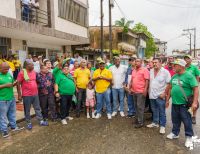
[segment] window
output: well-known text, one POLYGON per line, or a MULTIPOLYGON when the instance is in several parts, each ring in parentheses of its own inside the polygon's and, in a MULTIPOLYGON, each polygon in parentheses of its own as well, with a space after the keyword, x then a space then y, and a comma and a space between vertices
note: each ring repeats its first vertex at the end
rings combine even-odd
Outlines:
POLYGON ((58 0, 58 6, 59 14, 58 16, 65 19, 81 25, 87 27, 88 25, 88 15, 87 8, 84 7, 77 3, 72 0, 58 0))

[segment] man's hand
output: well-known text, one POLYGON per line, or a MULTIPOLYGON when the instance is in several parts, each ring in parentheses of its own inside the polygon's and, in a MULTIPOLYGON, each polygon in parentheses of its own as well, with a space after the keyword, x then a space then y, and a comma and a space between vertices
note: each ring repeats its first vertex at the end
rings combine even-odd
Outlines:
POLYGON ((143 95, 144 96, 146 97, 147 95, 147 90, 144 90, 143 95))
POLYGON ((21 103, 22 99, 22 96, 18 96, 18 99, 21 103))
POLYGON ((193 101, 192 106, 192 110, 195 111, 198 109, 198 103, 194 103, 193 101))
POLYGON ((166 108, 170 107, 169 106, 169 101, 166 101, 166 108))
POLYGON ((57 92, 55 95, 57 98, 60 97, 60 94, 57 92))
POLYGON ((4 87, 7 88, 13 87, 13 83, 8 83, 10 84, 5 84, 4 87))
POLYGON ((161 93, 159 97, 162 99, 165 99, 166 95, 165 93, 162 93, 162 95, 161 93))

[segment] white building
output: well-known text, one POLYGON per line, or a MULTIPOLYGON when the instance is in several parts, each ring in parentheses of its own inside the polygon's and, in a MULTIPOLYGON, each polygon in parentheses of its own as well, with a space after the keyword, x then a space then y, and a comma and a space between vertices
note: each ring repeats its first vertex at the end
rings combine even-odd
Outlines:
POLYGON ((89 43, 88 34, 88 0, 39 0, 39 9, 33 8, 33 7, 27 11, 24 5, 22 5, 21 0, 1 0, 0 11, 0 55, 6 56, 4 55, 10 54, 9 51, 30 54, 42 55, 45 57, 54 58, 56 54, 67 52, 71 52, 71 45, 85 44, 89 43))
POLYGON ((163 41, 162 41, 159 39, 155 38, 154 40, 157 47, 157 49, 156 53, 159 54, 166 54, 166 53, 167 45, 166 47, 167 42, 163 41))

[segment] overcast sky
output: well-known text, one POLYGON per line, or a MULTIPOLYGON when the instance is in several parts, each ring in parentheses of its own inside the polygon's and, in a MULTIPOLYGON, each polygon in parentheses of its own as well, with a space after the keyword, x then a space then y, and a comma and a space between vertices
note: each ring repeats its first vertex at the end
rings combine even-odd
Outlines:
MULTIPOLYGON (((129 20, 134 20, 134 23, 142 22, 144 24, 149 28, 149 30, 155 37, 168 42, 167 46, 168 48, 167 50, 169 54, 173 49, 189 49, 189 39, 185 36, 181 36, 183 29, 197 27, 197 47, 200 48, 200 0, 115 0, 119 5, 122 11, 118 8, 116 4, 113 10, 113 25, 115 20, 119 19, 124 16, 129 20)), ((100 25, 100 0, 89 0, 89 17, 90 25, 92 26, 96 25, 100 25)), ((108 0, 104 0, 104 24, 108 26, 108 0)))

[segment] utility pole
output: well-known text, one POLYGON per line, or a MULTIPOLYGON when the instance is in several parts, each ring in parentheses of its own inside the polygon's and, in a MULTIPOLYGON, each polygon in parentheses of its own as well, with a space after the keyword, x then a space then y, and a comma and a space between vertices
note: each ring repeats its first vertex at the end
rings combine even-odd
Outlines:
POLYGON ((196 28, 194 28, 194 58, 196 58, 196 28))
POLYGON ((196 56, 196 28, 193 28, 189 29, 185 29, 182 31, 187 32, 188 32, 190 41, 190 55, 192 55, 192 46, 191 48, 192 44, 192 36, 191 31, 193 31, 194 35, 194 59, 196 56))
POLYGON ((104 46, 103 39, 103 17, 104 19, 103 10, 103 0, 100 0, 101 5, 100 6, 100 12, 101 16, 100 14, 101 18, 100 16, 101 20, 101 57, 103 60, 103 50, 104 46))
POLYGON ((112 47, 112 9, 114 6, 114 1, 113 0, 109 0, 109 46, 110 58, 111 62, 113 58, 112 47))

